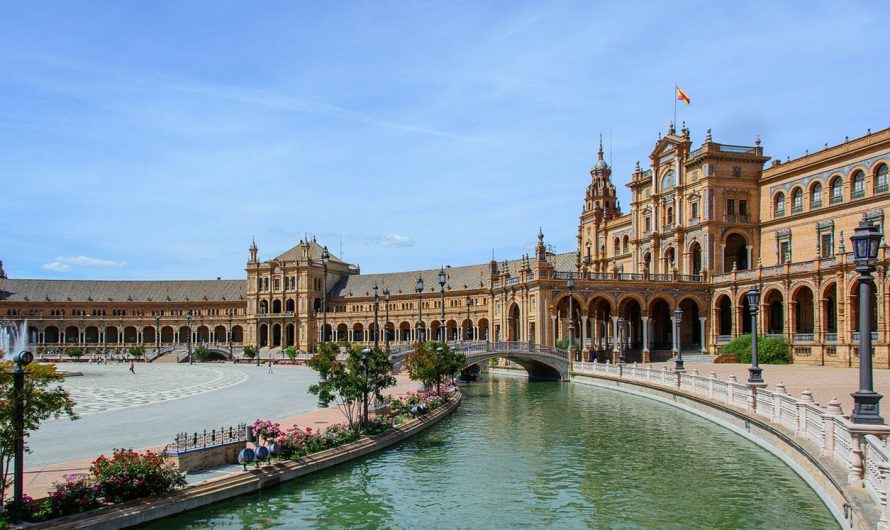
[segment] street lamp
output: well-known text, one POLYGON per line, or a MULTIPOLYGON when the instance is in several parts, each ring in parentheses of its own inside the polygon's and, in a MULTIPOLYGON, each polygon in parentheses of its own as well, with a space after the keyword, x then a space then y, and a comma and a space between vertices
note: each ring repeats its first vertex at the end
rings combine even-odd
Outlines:
POLYGON ((15 465, 13 472, 13 501, 15 505, 15 512, 13 516, 16 524, 22 524, 22 505, 24 501, 25 451, 25 369, 34 359, 34 355, 28 351, 23 351, 12 356, 12 360, 15 365, 12 369, 13 387, 15 399, 15 410, 13 414, 13 418, 15 465))
POLYGON ((330 255, 326 246, 324 246, 321 256, 323 267, 323 286, 322 309, 323 315, 322 338, 321 336, 322 342, 327 342, 326 337, 326 326, 327 306, 326 302, 327 298, 327 271, 330 255))
POLYGON ((624 335, 624 327, 625 325, 624 318, 618 316, 618 364, 625 364, 624 353, 625 344, 624 335))
POLYGON ((750 290, 746 293, 751 319, 752 341, 752 365, 749 369, 749 373, 748 384, 763 384, 762 370, 759 366, 758 331, 758 327, 757 316, 759 311, 760 295, 759 288, 755 287, 750 290))
POLYGON ((192 315, 192 311, 188 310, 186 313, 187 326, 189 330, 187 340, 187 347, 189 364, 192 364, 192 350, 191 346, 192 332, 192 326, 191 321, 192 315))
POLYGON ((156 356, 160 356, 160 310, 156 310, 155 313, 156 326, 155 330, 156 336, 156 356))
POLYGON ((422 295, 424 287, 424 283, 421 275, 419 275, 417 279, 416 286, 416 291, 418 294, 418 315, 417 336, 417 342, 422 342, 423 337, 422 334, 423 325, 422 320, 422 295))
POLYGON ((859 390, 851 394, 854 399, 854 406, 850 421, 861 424, 884 424, 884 419, 880 416, 879 401, 883 396, 874 391, 873 384, 871 324, 872 300, 872 273, 876 267, 877 257, 882 237, 879 228, 870 221, 862 220, 851 238, 854 251, 855 270, 859 273, 859 329, 860 339, 859 356, 860 360, 859 381, 859 390))
POLYGON ((378 321, 379 307, 379 303, 378 286, 376 282, 373 288, 374 292, 374 346, 375 350, 379 348, 379 325, 378 321))
POLYGON ((472 299, 468 294, 465 300, 467 311, 467 332, 465 336, 465 340, 472 340, 472 324, 470 314, 470 309, 472 305, 472 299))
POLYGON ((683 312, 679 306, 674 310, 675 324, 675 331, 674 335, 676 356, 675 357, 675 371, 680 372, 684 372, 685 370, 682 355, 680 335, 681 324, 683 312))
POLYGON ((371 352, 371 348, 364 348, 362 351, 362 359, 364 371, 363 401, 363 417, 362 421, 365 434, 368 435, 368 362, 371 352))
POLYGON ((440 342, 445 342, 447 339, 447 330, 445 326, 445 293, 444 289, 447 278, 443 265, 438 274, 441 296, 441 310, 440 333, 440 342))
POLYGON ((232 329, 233 315, 232 311, 227 312, 228 322, 228 344, 229 348, 230 358, 232 357, 232 329))
POLYGON ((574 350, 574 331, 573 308, 573 292, 575 284, 573 275, 570 275, 568 279, 566 284, 570 294, 569 299, 569 327, 569 349, 570 351, 574 350))
POLYGON ((383 294, 385 303, 385 317, 384 336, 385 350, 388 354, 389 350, 389 336, 388 332, 389 316, 389 304, 391 297, 390 292, 388 288, 384 288, 383 294))

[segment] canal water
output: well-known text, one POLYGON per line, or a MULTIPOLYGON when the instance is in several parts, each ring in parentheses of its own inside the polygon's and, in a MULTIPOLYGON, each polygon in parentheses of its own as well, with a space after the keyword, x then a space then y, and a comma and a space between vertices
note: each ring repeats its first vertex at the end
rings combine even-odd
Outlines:
POLYGON ((453 415, 428 431, 383 452, 267 490, 156 522, 150 528, 221 528, 244 529, 277 528, 577 528, 716 529, 729 528, 838 529, 837 523, 813 491, 778 459, 747 440, 697 416, 654 401, 607 389, 564 383, 530 383, 523 379, 495 377, 465 386, 465 400, 453 415))

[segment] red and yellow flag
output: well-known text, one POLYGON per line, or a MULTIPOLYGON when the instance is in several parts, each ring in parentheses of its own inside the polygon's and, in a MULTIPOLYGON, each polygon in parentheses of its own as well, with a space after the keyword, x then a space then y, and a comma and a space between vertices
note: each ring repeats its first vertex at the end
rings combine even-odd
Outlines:
POLYGON ((676 86, 676 96, 678 101, 683 101, 688 105, 692 104, 691 103, 690 99, 685 93, 679 86, 676 86))

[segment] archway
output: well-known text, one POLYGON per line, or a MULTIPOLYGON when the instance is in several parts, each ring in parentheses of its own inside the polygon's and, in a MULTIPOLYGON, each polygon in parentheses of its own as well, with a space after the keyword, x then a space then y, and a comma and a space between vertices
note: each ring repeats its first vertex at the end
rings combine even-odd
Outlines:
POLYGON ((65 328, 65 332, 64 343, 76 343, 80 342, 80 333, 79 329, 75 326, 69 326, 65 328))
POLYGON ((179 329, 179 343, 185 343, 191 341, 191 329, 187 326, 181 326, 179 329))
POLYGON ((337 324, 336 341, 339 342, 344 342, 348 340, 348 327, 346 323, 342 323, 338 325, 337 324))
POLYGON ((88 344, 97 344, 99 341, 99 331, 97 327, 93 326, 88 326, 84 332, 84 342, 88 344))
POLYGON ((267 347, 269 343, 268 338, 268 327, 265 323, 260 325, 259 332, 259 343, 260 347, 267 347))
POLYGON ((276 323, 272 328, 272 347, 280 347, 282 338, 281 329, 281 325, 276 323))
POLYGON ((673 350, 673 325, 671 308, 667 301, 659 297, 651 304, 649 312, 650 318, 650 324, 652 328, 652 339, 653 349, 658 350, 673 350))
POLYGON ((680 301, 679 307, 682 311, 682 317, 680 323, 680 344, 683 351, 703 351, 701 331, 702 333, 702 326, 700 318, 701 314, 701 310, 697 302, 690 298, 686 298, 680 301))
POLYGON ((243 336, 243 328, 239 325, 235 325, 232 329, 232 342, 237 343, 244 343, 243 336))
POLYGON ((726 294, 719 296, 716 302, 718 326, 718 336, 728 337, 732 335, 732 303, 729 297, 726 294))
POLYGON ((353 326, 353 335, 352 342, 362 342, 365 340, 364 335, 364 328, 363 324, 359 323, 355 323, 353 326))
POLYGON ((286 335, 285 340, 285 345, 289 347, 295 345, 295 325, 292 323, 287 323, 285 330, 286 335))
POLYGON ((294 313, 295 311, 295 303, 293 299, 288 299, 285 304, 285 311, 289 313, 294 313))
POLYGON ((174 341, 174 329, 170 326, 165 326, 161 328, 161 342, 167 344, 172 344, 174 341))
POLYGON ((201 324, 197 329, 197 342, 203 344, 209 342, 209 328, 201 324))
POLYGON ((227 344, 228 342, 228 336, 225 326, 221 325, 217 325, 214 329, 213 337, 214 339, 214 343, 218 343, 227 344))
POLYGON ((627 297, 619 302, 619 315, 624 321, 624 327, 625 338, 623 347, 625 348, 625 360, 628 362, 643 362, 642 350, 643 348, 643 332, 642 309, 640 302, 635 297, 627 297))
POLYGON ((146 344, 155 344, 156 340, 156 335, 154 326, 147 326, 143 328, 142 337, 142 342, 146 344))
POLYGON ((124 330, 124 343, 133 344, 137 342, 138 333, 136 328, 133 326, 127 326, 124 330))
POLYGON ((591 360, 604 361, 611 358, 612 331, 611 318, 613 312, 612 305, 609 300, 603 297, 595 297, 588 303, 588 315, 589 333, 587 336, 590 340, 590 356, 591 360))
POLYGON ((44 331, 44 343, 58 343, 60 335, 59 330, 56 326, 47 326, 44 331))
POLYGON ((457 325, 456 321, 452 320, 448 320, 446 323, 446 334, 447 340, 454 341, 458 339, 457 332, 457 325))
POLYGON ((784 301, 781 292, 777 289, 771 289, 764 297, 764 304, 767 310, 767 333, 779 335, 784 333, 784 301))
POLYGON ((399 341, 405 342, 409 342, 411 339, 411 326, 409 322, 404 321, 399 324, 399 341))
POLYGON ((749 268, 747 242, 745 238, 739 234, 735 233, 728 236, 724 245, 723 262, 723 268, 724 272, 731 272, 735 263, 737 270, 745 270, 749 268))
POLYGON ((694 242, 690 248, 690 265, 689 269, 691 274, 696 275, 700 275, 702 270, 702 255, 701 246, 698 242, 694 242))
POLYGON ((479 336, 478 338, 479 340, 488 341, 490 336, 489 331, 489 323, 487 318, 480 318, 478 325, 479 336))
POLYGON ((508 329, 507 340, 513 341, 517 341, 521 340, 520 327, 520 312, 517 303, 512 303, 508 313, 508 321, 507 325, 508 329))
POLYGON ((833 281, 828 287, 823 290, 822 307, 822 320, 821 318, 823 332, 825 333, 824 340, 829 341, 837 341, 837 284, 833 281))
POLYGON ((281 309, 282 305, 281 300, 277 299, 274 299, 272 303, 272 313, 277 314, 281 313, 281 309))
MULTIPOLYGON (((796 334, 811 335, 814 333, 815 321, 815 311, 814 296, 812 290, 807 286, 801 286, 792 293, 792 302, 794 310, 794 329, 796 334)), ((796 337, 796 340, 812 340, 812 337, 796 337)))

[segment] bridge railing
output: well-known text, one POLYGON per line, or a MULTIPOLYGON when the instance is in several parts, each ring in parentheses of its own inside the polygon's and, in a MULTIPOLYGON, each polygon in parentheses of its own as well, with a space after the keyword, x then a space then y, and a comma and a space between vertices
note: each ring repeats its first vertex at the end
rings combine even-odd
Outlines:
POLYGON ((804 390, 799 399, 789 395, 781 382, 772 390, 739 382, 733 375, 728 379, 719 379, 714 371, 705 377, 694 370, 690 373, 673 371, 664 366, 660 370, 648 365, 575 362, 572 367, 575 374, 599 376, 636 381, 676 388, 682 391, 704 397, 708 400, 731 406, 784 428, 813 459, 830 458, 849 470, 848 481, 855 487, 864 487, 885 516, 890 514, 888 499, 890 495, 890 450, 887 446, 890 427, 883 425, 871 425, 853 424, 843 413, 840 402, 834 397, 824 408, 816 403, 810 390, 804 390))

